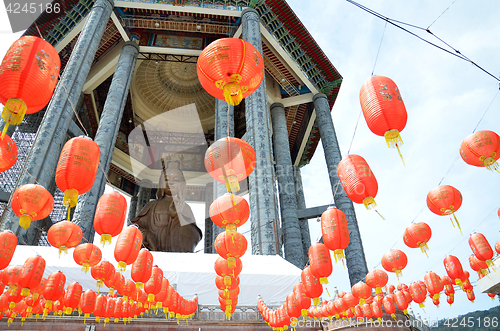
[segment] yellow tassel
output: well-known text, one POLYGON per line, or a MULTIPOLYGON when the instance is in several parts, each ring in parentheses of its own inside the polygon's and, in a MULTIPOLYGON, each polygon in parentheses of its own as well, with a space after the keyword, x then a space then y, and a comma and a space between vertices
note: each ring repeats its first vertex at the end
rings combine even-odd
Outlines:
MULTIPOLYGON (((452 214, 459 229, 462 236, 463 236, 463 234, 459 223, 454 213, 454 211, 452 214)), ((453 221, 452 222, 453 224, 453 221)))
POLYGON ((28 288, 23 288, 21 291, 21 295, 25 297, 29 295, 30 293, 30 289, 28 288))
POLYGON ((325 287, 325 289, 328 295, 328 297, 331 297, 329 291, 328 292, 328 288, 325 287))
POLYGON ((112 240, 112 236, 109 234, 102 234, 100 238, 100 242, 103 246, 103 247, 107 244, 105 243, 111 244, 112 240))
POLYGON ((428 247, 426 243, 421 243, 420 246, 422 252, 426 254, 427 258, 429 258, 427 251, 428 251, 428 247))
POLYGON ((243 92, 241 88, 238 83, 234 82, 226 83, 223 89, 223 94, 225 98, 225 101, 230 105, 239 105, 243 98, 243 96, 242 98, 243 92))
POLYGON ((26 231, 30 224, 32 219, 30 215, 25 214, 20 216, 19 225, 25 229, 26 231))
POLYGON ((119 262, 118 263, 118 268, 120 271, 120 273, 124 272, 126 270, 126 266, 127 266, 126 262, 121 261, 119 262))
POLYGON ((393 314, 395 313, 391 314, 391 316, 396 322, 397 320, 395 314, 393 314))
POLYGON ((27 110, 27 107, 23 100, 15 98, 7 100, 1 114, 2 117, 6 123, 3 129, 1 136, 2 140, 10 124, 15 125, 19 125, 22 121, 27 110))
POLYGON ((498 169, 499 169, 499 165, 493 157, 487 157, 483 162, 484 166, 489 170, 492 171, 496 171, 500 173, 498 169))
POLYGON ((320 299, 318 298, 313 298, 313 304, 315 305, 319 305, 320 303, 320 299))
POLYGON ((240 187, 238 179, 236 176, 231 175, 229 176, 224 176, 225 181, 226 185, 227 191, 231 193, 235 193, 239 191, 240 189, 240 187))

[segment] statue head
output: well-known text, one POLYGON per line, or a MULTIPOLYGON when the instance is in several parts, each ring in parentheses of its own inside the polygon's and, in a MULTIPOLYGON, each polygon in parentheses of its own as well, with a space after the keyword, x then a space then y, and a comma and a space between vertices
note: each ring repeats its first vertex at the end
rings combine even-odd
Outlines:
POLYGON ((186 185, 186 181, 180 168, 180 161, 168 161, 165 166, 165 170, 161 172, 157 194, 157 198, 160 199, 165 196, 183 196, 186 185), (165 181, 165 174, 167 178, 165 181))

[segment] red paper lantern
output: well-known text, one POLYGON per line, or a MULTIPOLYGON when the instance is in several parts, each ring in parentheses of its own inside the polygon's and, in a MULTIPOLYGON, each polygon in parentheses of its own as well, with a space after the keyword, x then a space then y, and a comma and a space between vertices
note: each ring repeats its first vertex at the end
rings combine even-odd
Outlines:
POLYGON ((397 291, 394 296, 394 300, 398 309, 402 311, 408 317, 409 317, 407 311, 407 310, 409 303, 406 298, 405 292, 401 291, 397 291))
POLYGON ((25 229, 27 229, 32 221, 40 220, 46 218, 52 211, 54 204, 54 200, 51 194, 46 189, 39 185, 33 184, 27 184, 19 187, 12 195, 11 204, 12 209, 15 214, 20 217, 19 225, 25 229))
POLYGON ((159 309, 163 308, 163 304, 162 303, 166 296, 170 285, 169 281, 167 278, 163 278, 162 281, 160 292, 155 295, 156 304, 156 308, 159 309))
POLYGON ((365 159, 358 155, 352 154, 347 156, 339 162, 337 169, 337 173, 344 189, 349 198, 354 202, 359 204, 363 203, 367 209, 375 208, 376 204, 374 198, 376 197, 378 190, 378 184, 376 179, 365 159))
POLYGON ((376 269, 375 269, 371 271, 365 276, 365 280, 366 284, 372 288, 375 288, 377 294, 381 294, 382 293, 382 289, 381 288, 385 286, 387 284, 388 280, 388 276, 386 272, 382 270, 376 269))
POLYGON ((352 295, 358 299, 359 301, 359 305, 362 305, 366 302, 364 301, 370 297, 371 297, 371 288, 366 284, 360 281, 361 282, 359 282, 352 286, 351 291, 352 295))
POLYGON ((73 258, 77 264, 82 266, 81 270, 87 273, 90 268, 96 265, 100 262, 102 258, 102 254, 101 250, 97 246, 90 243, 85 243, 87 244, 82 244, 77 246, 73 252, 73 258))
POLYGON ((424 221, 419 223, 414 223, 405 229, 403 240, 406 245, 411 248, 415 248, 420 247, 422 252, 425 253, 428 257, 427 253, 428 249, 427 243, 430 239, 432 235, 431 229, 424 221))
POLYGON ((294 286, 293 291, 295 294, 296 300, 299 304, 301 308, 302 317, 307 315, 307 310, 311 305, 311 298, 307 296, 304 287, 302 283, 299 283, 294 286))
POLYGON ((5 105, 2 113, 2 117, 6 123, 3 133, 7 131, 9 124, 17 125, 21 123, 25 114, 31 114, 39 111, 48 103, 52 95, 58 79, 60 67, 60 61, 58 53, 52 45, 40 38, 32 36, 23 36, 12 44, 0 65, 0 102, 5 105))
POLYGON ((214 267, 215 270, 218 276, 224 277, 224 282, 227 286, 232 284, 232 280, 240 274, 242 269, 242 264, 241 259, 237 258, 235 260, 236 263, 234 267, 230 266, 228 260, 225 259, 221 257, 219 257, 216 261, 214 267))
POLYGON ((394 272, 398 278, 402 275, 402 270, 406 267, 407 263, 407 256, 403 251, 399 250, 392 250, 383 255, 381 262, 382 266, 386 271, 390 272, 394 272))
POLYGON ((118 292, 125 283, 125 279, 123 275, 121 273, 115 272, 113 276, 110 278, 106 280, 104 280, 104 284, 108 287, 109 291, 109 294, 112 295, 115 293, 115 289, 118 292))
POLYGON ((239 227, 247 221, 250 215, 250 209, 247 201, 243 197, 229 193, 227 193, 217 198, 210 206, 209 211, 210 217, 213 223, 218 226, 233 234, 236 232, 236 227, 239 227))
POLYGON ((488 267, 494 266, 492 260, 494 253, 489 243, 483 234, 479 233, 472 233, 469 238, 468 242, 473 252, 478 259, 485 262, 488 267))
POLYGON ((483 275, 484 277, 487 273, 488 266, 486 263, 486 262, 480 260, 473 254, 469 256, 469 263, 472 269, 478 273, 478 275, 483 275))
POLYGON ((395 290, 396 289, 394 285, 390 284, 389 283, 386 287, 386 292, 389 294, 393 294, 395 290))
POLYGON ((5 269, 10 263, 18 243, 17 236, 13 232, 9 230, 4 231, 0 232, 0 270, 5 269))
POLYGON ((425 274, 424 279, 426 287, 430 295, 433 299, 434 300, 439 299, 440 295, 440 292, 444 289, 444 285, 441 280, 440 276, 435 273, 431 271, 430 271, 425 274))
POLYGON ((118 237, 114 251, 114 255, 115 259, 118 263, 118 267, 120 271, 125 271, 127 265, 132 264, 136 259, 138 255, 141 248, 143 237, 142 233, 137 227, 133 226, 128 226, 122 231, 118 237))
POLYGON ((97 286, 99 292, 101 287, 102 287, 105 280, 109 280, 114 276, 115 272, 115 268, 110 262, 106 261, 101 261, 96 265, 92 267, 91 268, 91 275, 96 281, 97 279, 97 286))
POLYGON ((390 78, 382 76, 372 76, 365 81, 360 91, 360 101, 363 114, 369 128, 374 134, 385 137, 388 147, 396 147, 402 159, 403 159, 399 150, 399 145, 404 144, 399 133, 405 128, 407 121, 407 113, 399 90, 395 83, 390 78))
POLYGON ((98 294, 96 298, 95 305, 93 313, 97 322, 100 322, 101 317, 104 317, 107 304, 107 296, 105 296, 101 294, 98 294))
POLYGON ((18 281, 18 285, 22 290, 21 294, 26 297, 29 294, 31 289, 35 289, 40 283, 43 277, 43 274, 45 270, 46 262, 42 257, 38 255, 34 257, 29 257, 25 262, 21 269, 18 281))
POLYGON ((317 305, 321 302, 319 298, 323 292, 323 288, 318 278, 314 276, 312 272, 311 267, 305 267, 301 273, 301 278, 304 289, 306 295, 312 299, 314 304, 317 305))
POLYGON ((155 302, 155 295, 159 293, 161 291, 163 278, 163 271, 157 266, 153 266, 151 276, 149 280, 145 283, 144 284, 144 290, 148 295, 148 302, 152 302, 151 303, 155 302))
POLYGON ((133 262, 131 272, 131 277, 136 283, 136 288, 143 288, 143 284, 149 280, 151 276, 153 264, 153 257, 151 253, 148 249, 144 248, 139 251, 137 259, 133 262))
POLYGON ((235 261, 236 258, 239 258, 244 255, 247 249, 247 241, 243 234, 237 232, 232 236, 227 236, 225 232, 221 232, 216 238, 214 245, 216 252, 222 257, 228 260, 229 267, 234 267, 236 262, 235 261))
MULTIPOLYGON (((43 291, 43 295, 46 300, 45 308, 48 309, 52 308, 53 302, 59 299, 63 294, 66 280, 66 276, 60 271, 52 273, 48 276, 47 280, 44 285, 43 291)), ((44 313, 45 315, 45 310, 44 313)))
POLYGON ((287 311, 288 315, 292 318, 296 318, 300 317, 301 313, 301 307, 299 303, 297 302, 296 298, 295 293, 290 293, 286 298, 286 303, 287 311))
MULTIPOLYGON (((461 233, 462 233, 459 223, 455 215, 455 213, 460 207, 462 203, 462 195, 457 189, 452 186, 448 185, 443 185, 435 188, 430 191, 427 196, 427 205, 430 210, 434 213, 441 216, 448 215, 453 215, 454 218, 461 233)), ((451 220, 454 227, 453 218, 451 220)))
POLYGON ((22 266, 9 266, 3 271, 2 276, 2 282, 4 286, 8 286, 9 288, 9 292, 11 292, 17 289, 17 286, 22 268, 22 266))
POLYGON ((59 189, 64 192, 63 205, 68 207, 68 219, 69 221, 70 208, 75 207, 77 203, 78 196, 86 192, 92 188, 95 179, 99 164, 100 156, 100 148, 93 140, 87 137, 74 137, 66 142, 61 152, 59 160, 57 165, 55 179, 56 184, 59 189))
POLYGON ((234 278, 231 276, 229 276, 231 281, 230 280, 230 284, 226 284, 225 281, 225 277, 220 277, 222 276, 217 275, 215 279, 216 286, 219 290, 223 290, 225 289, 230 290, 234 289, 239 286, 240 281, 238 276, 234 278))
POLYGON ((104 320, 104 324, 105 326, 107 322, 108 324, 111 317, 112 318, 114 316, 114 312, 116 304, 116 298, 112 298, 112 297, 107 299, 106 306, 104 314, 105 319, 104 320))
POLYGON ((327 278, 332 274, 333 268, 329 249, 325 244, 321 243, 316 243, 311 245, 308 252, 311 271, 314 276, 320 280, 320 284, 327 284, 328 280, 327 278))
POLYGON ((264 63, 261 55, 257 49, 249 43, 241 39, 235 38, 221 38, 211 43, 203 50, 198 59, 197 66, 198 77, 204 89, 215 98, 223 100, 232 105, 238 105, 242 99, 254 92, 260 85, 264 76, 264 63))
POLYGON ((498 163, 496 162, 500 157, 500 136, 493 131, 483 130, 474 133, 465 138, 460 147, 460 154, 462 158, 467 164, 479 167, 485 167, 490 170, 494 170, 498 171, 499 167, 498 163))
POLYGON ((418 283, 411 283, 409 287, 409 291, 413 301, 418 304, 421 309, 425 306, 424 304, 426 297, 426 292, 424 292, 424 288, 417 282, 418 283))
POLYGON ((1 173, 9 169, 17 162, 18 156, 18 151, 17 146, 13 140, 7 135, 3 135, 3 139, 0 135, 0 173, 1 173))
POLYGON ((387 314, 391 315, 391 317, 395 320, 396 320, 395 311, 396 313, 396 308, 394 304, 394 299, 393 301, 392 296, 387 296, 382 299, 382 304, 387 314))
POLYGON ((497 241, 495 245, 495 249, 498 254, 500 254, 500 240, 498 241, 497 241))
POLYGON ((122 231, 126 215, 127 203, 124 197, 118 192, 104 193, 99 199, 96 209, 94 220, 94 226, 95 230, 101 237, 100 243, 104 246, 107 241, 107 243, 111 244, 111 238, 117 236, 122 231))
POLYGON ((63 299, 62 303, 63 302, 65 309, 65 313, 69 315, 73 310, 78 308, 81 298, 83 290, 83 289, 82 285, 77 282, 76 282, 69 284, 66 290, 63 299))
POLYGON ((464 272, 461 264, 458 258, 454 256, 450 255, 449 255, 447 256, 446 256, 443 262, 448 275, 451 279, 453 282, 453 279, 455 283, 461 287, 463 287, 462 280, 461 280, 464 272))
POLYGON ((321 227, 324 244, 331 250, 334 251, 335 262, 340 259, 344 263, 345 256, 343 250, 348 246, 350 239, 348 226, 345 214, 340 209, 329 207, 321 216, 321 227))
POLYGON ((50 244, 54 247, 59 248, 59 257, 62 251, 63 252, 67 253, 67 249, 77 246, 81 241, 83 236, 82 229, 77 224, 67 221, 62 221, 52 225, 47 232, 47 238, 50 244))
POLYGON ((84 323, 87 318, 89 318, 91 313, 93 313, 96 307, 96 302, 97 294, 93 291, 89 289, 89 290, 85 291, 81 296, 80 304, 79 306, 81 310, 84 315, 84 323))
POLYGON ((136 294, 136 283, 132 280, 128 279, 124 279, 124 283, 122 287, 116 290, 123 296, 123 300, 127 301, 130 297, 130 300, 137 297, 136 294))
POLYGON ((123 317, 122 315, 122 311, 123 301, 121 298, 116 298, 114 310, 112 316, 114 318, 114 322, 117 323, 118 323, 119 319, 123 317))
MULTIPOLYGON (((373 313, 373 312, 371 304, 367 303, 366 303, 362 305, 362 309, 364 317, 368 320, 372 321, 373 313)), ((336 318, 338 319, 337 315, 336 318)))
POLYGON ((471 303, 474 303, 475 299, 475 296, 474 291, 470 290, 472 291, 468 291, 467 293, 467 297, 470 302, 471 300, 471 303))
POLYGON ((204 160, 205 168, 212 177, 219 182, 225 183, 228 191, 234 193, 240 190, 239 181, 243 180, 249 176, 255 167, 256 161, 256 155, 252 146, 246 141, 233 137, 224 137, 213 143, 206 151, 204 160))

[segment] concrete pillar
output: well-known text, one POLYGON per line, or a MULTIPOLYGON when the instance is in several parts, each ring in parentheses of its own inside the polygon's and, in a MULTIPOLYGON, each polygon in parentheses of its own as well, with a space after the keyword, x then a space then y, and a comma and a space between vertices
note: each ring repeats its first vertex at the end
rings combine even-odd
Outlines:
MULTIPOLYGON (((60 80, 55 90, 39 129, 31 150, 17 183, 17 187, 37 181, 40 185, 47 187, 55 175, 56 166, 63 146, 66 141, 67 131, 69 127, 74 113, 73 108, 77 103, 84 84, 86 80, 96 52, 110 16, 114 5, 113 0, 96 0, 89 14, 86 22, 80 34, 60 80)), ((9 229, 18 235, 25 230, 18 226, 17 218, 9 206, 5 212, 0 226, 1 230, 9 229)))
MULTIPOLYGON (((301 173, 299 167, 293 166, 294 172, 294 180, 295 188, 297 203, 297 210, 305 210, 306 208, 305 198, 302 183, 301 173)), ((305 263, 309 262, 308 261, 308 251, 311 244, 311 240, 308 220, 299 221, 301 233, 302 243, 305 263)))
POLYGON ((304 260, 304 256, 301 231, 297 214, 297 202, 293 172, 293 167, 291 159, 286 118, 284 107, 282 103, 273 103, 270 108, 271 114, 273 133, 274 153, 276 164, 276 175, 279 187, 279 202, 281 213, 281 224, 283 232, 283 243, 285 259, 299 268, 303 268, 308 260, 304 260))
MULTIPOLYGON (((10 125, 6 132, 6 136, 7 135, 12 138, 12 136, 17 126, 15 125, 10 125)), ((4 127, 6 123, 3 119, 3 118, 0 117, 0 131, 3 130, 4 127)))
MULTIPOLYGON (((215 110, 215 129, 214 136, 215 140, 217 140, 229 136, 234 137, 234 107, 229 105, 223 100, 216 99, 215 110)), ((213 182, 213 200, 228 192, 225 183, 221 183, 215 180, 213 182)), ((208 245, 213 246, 215 239, 224 229, 219 227, 212 222, 212 242, 208 245)), ((209 238, 205 238, 206 240, 209 238)))
MULTIPOLYGON (((246 127, 248 140, 255 150, 257 158, 257 163, 255 169, 249 177, 249 189, 251 217, 251 235, 252 255, 274 255, 280 252, 278 236, 279 230, 279 223, 276 192, 270 129, 269 108, 267 102, 267 93, 265 77, 260 86, 250 95, 245 100, 246 127)), ((259 15, 255 9, 247 8, 242 13, 242 39, 254 45, 262 55, 262 46, 259 15)))
POLYGON ((214 253, 215 251, 213 245, 213 240, 212 234, 214 225, 210 218, 209 211, 210 206, 214 200, 214 183, 207 183, 205 187, 205 224, 204 245, 205 243, 204 249, 204 253, 214 253))
POLYGON ((100 162, 98 171, 93 185, 91 189, 80 197, 74 213, 73 221, 81 227, 83 231, 83 242, 93 242, 95 231, 93 225, 93 221, 98 200, 104 192, 106 183, 106 175, 109 170, 119 129, 128 95, 129 89, 137 58, 139 52, 139 48, 137 44, 133 42, 126 42, 123 47, 112 80, 103 109, 95 139, 95 141, 100 148, 100 162))
POLYGON ((317 120, 330 180, 332 191, 335 196, 334 200, 336 207, 344 212, 346 216, 349 229, 350 240, 350 244, 345 250, 346 260, 351 286, 360 281, 364 281, 365 276, 368 272, 366 261, 354 208, 352 202, 348 197, 339 181, 337 173, 337 167, 342 158, 335 131, 326 94, 318 93, 313 98, 317 120))
POLYGON ((142 179, 139 188, 138 199, 137 203, 136 216, 141 212, 144 207, 150 200, 151 196, 152 186, 153 186, 151 181, 147 179, 142 179))
POLYGON ((131 197, 130 201, 129 210, 127 218, 127 226, 131 225, 131 221, 136 217, 137 211, 138 196, 136 195, 135 195, 131 197))

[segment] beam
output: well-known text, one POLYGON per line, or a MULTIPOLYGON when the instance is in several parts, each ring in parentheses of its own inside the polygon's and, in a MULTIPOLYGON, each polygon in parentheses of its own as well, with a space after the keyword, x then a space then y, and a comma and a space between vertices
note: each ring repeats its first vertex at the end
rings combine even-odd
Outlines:
POLYGON ((312 102, 312 99, 314 95, 315 94, 309 93, 305 94, 302 94, 302 95, 285 98, 281 99, 280 101, 284 106, 285 107, 289 107, 299 105, 306 103, 312 102))
POLYGON ((55 48, 58 53, 62 51, 81 31, 87 19, 88 15, 87 13, 87 16, 82 19, 69 33, 67 33, 65 37, 61 40, 59 42, 55 47, 55 48))
POLYGON ((0 202, 7 203, 8 203, 11 195, 9 192, 7 192, 0 190, 0 202))
POLYGON ((298 166, 308 140, 316 119, 316 113, 314 109, 313 111, 305 133, 295 161, 294 166, 298 166))
POLYGON ((113 22, 120 34, 124 41, 130 41, 130 38, 121 24, 118 18, 114 12, 112 12, 111 17, 111 18, 113 22))
POLYGON ((301 221, 306 221, 309 219, 318 218, 316 217, 321 217, 322 213, 328 209, 329 205, 321 205, 323 206, 319 206, 303 209, 301 209, 297 210, 298 218, 301 221))
POLYGON ((181 55, 194 56, 198 56, 200 55, 202 51, 200 50, 176 48, 160 47, 148 46, 140 46, 140 52, 143 53, 157 53, 162 54, 181 55))
POLYGON ((115 7, 133 8, 142 9, 152 10, 169 11, 175 12, 195 14, 208 15, 214 15, 232 17, 241 17, 242 11, 231 10, 223 9, 218 9, 198 7, 188 6, 175 6, 166 4, 150 3, 133 2, 125 1, 114 1, 115 7))
POLYGON ((95 89, 103 82, 114 73, 124 42, 123 41, 118 44, 98 62, 94 65, 92 67, 83 88, 83 92, 86 94, 89 94, 95 89))

